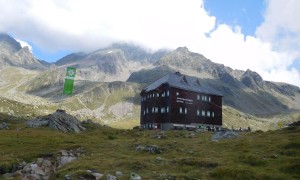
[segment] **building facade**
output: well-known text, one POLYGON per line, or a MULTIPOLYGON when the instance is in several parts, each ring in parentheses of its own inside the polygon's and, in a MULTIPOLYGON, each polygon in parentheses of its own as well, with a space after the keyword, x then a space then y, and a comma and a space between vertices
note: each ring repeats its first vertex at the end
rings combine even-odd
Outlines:
POLYGON ((166 75, 142 90, 141 94, 141 110, 140 123, 143 128, 148 129, 160 129, 167 130, 171 129, 208 128, 213 128, 220 129, 222 126, 222 95, 212 89, 202 86, 198 78, 184 75, 178 72, 166 75))

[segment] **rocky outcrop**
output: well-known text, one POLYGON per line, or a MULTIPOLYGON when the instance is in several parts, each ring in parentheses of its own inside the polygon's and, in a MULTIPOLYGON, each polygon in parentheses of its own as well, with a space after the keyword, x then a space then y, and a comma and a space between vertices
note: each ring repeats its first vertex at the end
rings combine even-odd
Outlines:
POLYGON ((0 32, 0 69, 4 67, 9 66, 21 67, 27 69, 33 69, 42 70, 46 69, 46 66, 45 66, 38 61, 32 54, 27 46, 22 48, 19 42, 18 42, 13 38, 6 34, 1 34, 0 32))
POLYGON ((10 129, 8 127, 8 124, 4 122, 0 122, 0 130, 6 129, 10 129))
POLYGON ((83 152, 84 151, 81 148, 70 150, 69 151, 65 150, 61 150, 58 154, 56 158, 52 155, 48 157, 39 158, 35 161, 30 163, 22 162, 13 165, 11 169, 11 173, 7 173, 2 176, 8 179, 10 179, 16 178, 25 180, 30 179, 36 180, 43 179, 51 179, 52 176, 56 173, 57 169, 77 159, 83 152))
POLYGON ((248 87, 253 90, 258 90, 259 88, 263 88, 265 84, 265 83, 262 78, 259 74, 248 69, 249 70, 245 70, 247 71, 242 75, 241 82, 248 87))
POLYGON ((65 132, 74 132, 78 133, 85 130, 85 128, 81 125, 79 120, 75 117, 66 113, 66 111, 58 109, 55 113, 47 115, 48 116, 38 117, 27 122, 27 126, 30 127, 48 127, 65 132))

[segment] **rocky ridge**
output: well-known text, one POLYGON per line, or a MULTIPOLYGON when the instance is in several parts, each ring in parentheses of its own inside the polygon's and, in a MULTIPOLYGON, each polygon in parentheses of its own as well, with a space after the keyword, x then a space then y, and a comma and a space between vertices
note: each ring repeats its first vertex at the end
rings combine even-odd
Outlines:
POLYGON ((66 113, 66 111, 58 109, 55 113, 47 115, 47 116, 38 117, 34 119, 28 121, 27 124, 28 127, 35 127, 33 128, 40 127, 49 127, 53 129, 59 130, 65 132, 73 132, 78 133, 85 130, 85 128, 81 125, 79 120, 75 117, 66 113))
POLYGON ((36 59, 30 51, 28 47, 26 47, 22 48, 19 42, 18 42, 14 39, 8 35, 0 33, 0 69, 2 69, 7 66, 11 66, 20 67, 27 69, 43 70, 47 69, 47 67, 40 63, 40 61, 36 59))

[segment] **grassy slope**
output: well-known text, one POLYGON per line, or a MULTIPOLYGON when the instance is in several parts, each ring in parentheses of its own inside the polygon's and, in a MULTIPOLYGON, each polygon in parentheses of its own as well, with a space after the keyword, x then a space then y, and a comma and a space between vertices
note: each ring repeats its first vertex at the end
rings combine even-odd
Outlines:
POLYGON ((159 131, 145 131, 119 130, 101 126, 97 127, 90 127, 88 131, 81 134, 65 133, 43 128, 35 129, 23 128, 26 126, 20 120, 1 115, 0 121, 11 122, 11 129, 0 131, 0 168, 7 170, 14 163, 24 160, 29 162, 45 154, 54 154, 63 149, 70 149, 78 147, 82 147, 86 154, 73 162, 59 169, 56 179, 63 179, 64 175, 69 174, 76 176, 83 173, 88 169, 94 169, 102 173, 108 174, 109 173, 114 174, 117 170, 122 171, 125 175, 124 180, 128 177, 130 172, 136 172, 146 179, 163 179, 162 174, 175 176, 179 179, 194 179, 198 178, 205 179, 300 179, 300 128, 287 128, 275 131, 246 133, 241 134, 240 138, 215 142, 210 140, 212 134, 210 132, 198 133, 183 131, 171 131, 165 132, 167 139, 156 139, 152 138, 159 131), (148 145, 156 145, 165 151, 161 154, 151 154, 147 152, 141 152, 134 150, 137 144, 148 145), (192 133, 196 134, 191 138, 185 137, 192 133), (163 160, 156 160, 159 156, 163 160))

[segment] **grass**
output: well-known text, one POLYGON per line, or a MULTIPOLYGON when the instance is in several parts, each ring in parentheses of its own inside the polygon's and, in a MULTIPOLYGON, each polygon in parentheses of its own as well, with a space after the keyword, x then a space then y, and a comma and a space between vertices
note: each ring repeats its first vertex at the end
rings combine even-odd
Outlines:
POLYGON ((84 151, 83 155, 75 161, 59 169, 55 175, 54 179, 62 179, 67 174, 71 175, 75 178, 83 174, 89 169, 94 169, 101 173, 108 174, 113 174, 117 171, 122 171, 124 175, 123 179, 128 179, 130 172, 135 172, 141 175, 145 179, 200 179, 300 179, 300 128, 285 128, 280 130, 263 132, 261 131, 241 134, 239 138, 233 139, 228 139, 216 142, 211 140, 211 132, 198 133, 189 131, 147 131, 114 129, 106 126, 99 126, 89 125, 87 131, 79 134, 69 133, 64 133, 46 128, 39 128, 35 129, 27 128, 24 123, 24 119, 20 119, 4 115, 0 115, 0 122, 6 122, 10 124, 10 129, 0 131, 0 173, 8 172, 13 164, 24 160, 30 162, 46 154, 57 154, 59 150, 66 149, 73 149, 78 147, 82 147, 84 151), (153 154, 143 151, 136 151, 135 147, 140 144, 143 145, 156 145, 164 151, 159 154, 153 154), (167 138, 159 139, 152 138, 158 133, 164 133, 167 138))

